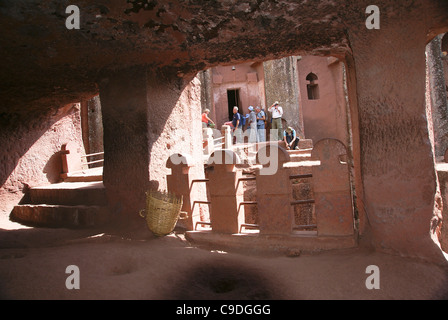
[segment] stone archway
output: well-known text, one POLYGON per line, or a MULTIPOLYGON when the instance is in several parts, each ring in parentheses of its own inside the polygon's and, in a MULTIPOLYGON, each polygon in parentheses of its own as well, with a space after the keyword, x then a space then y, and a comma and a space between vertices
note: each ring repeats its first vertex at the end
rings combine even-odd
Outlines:
POLYGON ((347 61, 349 96, 352 119, 355 178, 361 229, 371 232, 374 245, 379 249, 432 259, 440 258, 440 251, 431 239, 429 232, 429 221, 433 218, 436 178, 424 110, 424 84, 425 74, 424 51, 426 43, 437 34, 448 30, 448 5, 445 0, 427 1, 405 1, 379 0, 376 4, 381 10, 381 30, 372 30, 365 27, 367 0, 343 3, 313 0, 303 4, 296 1, 130 1, 77 1, 83 21, 79 30, 67 30, 65 26, 65 7, 60 1, 44 0, 35 8, 19 2, 10 2, 2 8, 2 19, 7 27, 0 41, 5 59, 0 62, 0 80, 2 104, 0 113, 31 111, 42 112, 51 104, 63 104, 97 92, 99 83, 104 119, 104 146, 106 153, 104 178, 118 203, 117 212, 133 211, 142 200, 137 190, 162 174, 157 164, 165 161, 162 142, 171 132, 188 134, 174 119, 195 118, 195 107, 181 109, 182 100, 196 94, 199 89, 192 79, 198 71, 222 63, 230 64, 252 60, 260 61, 305 53, 319 55, 333 55, 347 61))

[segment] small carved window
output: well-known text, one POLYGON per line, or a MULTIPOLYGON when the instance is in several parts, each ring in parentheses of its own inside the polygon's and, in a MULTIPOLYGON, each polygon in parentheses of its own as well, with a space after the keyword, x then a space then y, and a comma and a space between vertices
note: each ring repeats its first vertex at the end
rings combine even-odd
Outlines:
POLYGON ((315 100, 319 99, 319 89, 317 81, 318 79, 317 75, 313 73, 309 73, 306 78, 307 82, 308 80, 307 87, 308 99, 311 100, 315 100))

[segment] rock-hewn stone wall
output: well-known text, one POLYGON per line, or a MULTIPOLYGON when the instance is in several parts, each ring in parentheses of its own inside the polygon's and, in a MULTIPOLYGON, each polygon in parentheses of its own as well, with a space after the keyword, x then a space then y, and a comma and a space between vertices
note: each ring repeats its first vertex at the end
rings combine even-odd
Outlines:
POLYGON ((303 128, 303 116, 302 107, 299 103, 299 94, 297 66, 297 58, 293 56, 286 58, 268 61, 263 64, 264 68, 265 90, 267 110, 275 101, 279 101, 279 105, 282 106, 284 114, 283 114, 282 118, 286 120, 287 126, 292 126, 300 137, 304 138, 305 136, 303 128))
MULTIPOLYGON (((19 127, 30 128, 33 135, 45 132, 49 126, 39 129, 39 123, 46 123, 47 116, 30 127, 30 118, 11 119, 18 113, 25 114, 35 111, 46 114, 50 106, 85 100, 97 93, 99 83, 103 113, 105 160, 104 177, 110 191, 123 201, 117 208, 127 212, 141 206, 142 191, 151 180, 160 178, 161 174, 155 166, 166 151, 172 124, 182 131, 176 110, 187 85, 197 72, 210 66, 255 60, 262 61, 294 55, 309 54, 334 55, 347 61, 350 107, 352 120, 354 159, 361 225, 372 233, 374 245, 380 249, 434 259, 439 252, 430 235, 430 221, 434 218, 436 177, 425 112, 425 45, 437 35, 448 30, 448 3, 444 0, 379 0, 375 3, 380 9, 381 26, 379 30, 367 30, 365 9, 371 4, 371 0, 349 1, 265 1, 151 0, 141 1, 77 0, 81 15, 81 29, 68 31, 65 26, 65 2, 50 0, 35 2, 20 0, 2 2, 0 16, 2 23, 0 71, 0 110, 7 135, 1 140, 21 144, 12 123, 19 127)), ((7 178, 27 149, 25 145, 16 157, 4 165, 7 178)), ((198 142, 182 140, 182 146, 198 142)))
POLYGON ((70 104, 52 114, 1 115, 0 120, 0 203, 0 213, 6 214, 24 195, 25 188, 58 182, 62 171, 62 167, 60 153, 62 144, 72 141, 79 147, 79 153, 84 153, 81 130, 79 104, 70 104))
POLYGON ((202 161, 202 128, 200 120, 201 110, 200 97, 201 93, 200 82, 197 78, 185 82, 181 79, 172 79, 159 75, 152 74, 146 69, 131 68, 125 72, 116 73, 102 80, 100 88, 104 127, 104 149, 105 153, 104 172, 104 183, 107 189, 111 206, 114 211, 124 213, 129 217, 137 217, 138 211, 145 207, 145 192, 150 189, 166 190, 166 174, 170 173, 166 166, 166 162, 169 156, 174 153, 190 154, 195 161, 195 166, 190 173, 200 178, 204 176, 202 161))

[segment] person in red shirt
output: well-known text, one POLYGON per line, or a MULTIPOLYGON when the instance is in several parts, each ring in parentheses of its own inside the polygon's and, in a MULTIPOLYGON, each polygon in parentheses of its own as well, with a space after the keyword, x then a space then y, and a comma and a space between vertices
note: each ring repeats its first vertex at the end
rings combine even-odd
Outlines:
POLYGON ((210 112, 210 110, 209 109, 205 109, 203 114, 202 115, 202 119, 203 127, 214 127, 215 125, 214 121, 211 119, 210 118, 208 115, 210 112))

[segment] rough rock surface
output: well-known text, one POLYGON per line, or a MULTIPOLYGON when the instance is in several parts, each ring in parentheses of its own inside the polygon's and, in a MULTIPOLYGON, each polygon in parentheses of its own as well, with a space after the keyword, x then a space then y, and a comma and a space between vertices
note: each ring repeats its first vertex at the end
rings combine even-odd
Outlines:
POLYGON ((12 205, 17 204, 23 195, 23 191, 30 187, 59 182, 62 171, 61 152, 61 146, 65 143, 71 142, 78 147, 81 155, 84 151, 81 136, 79 106, 69 104, 64 107, 49 113, 38 114, 32 113, 27 115, 13 114, 7 117, 0 117, 0 143, 1 147, 0 156, 0 214, 8 213, 12 205))
MULTIPOLYGON (((17 110, 25 105, 29 108, 43 108, 49 105, 79 101, 81 97, 88 98, 98 91, 96 83, 103 73, 137 65, 149 64, 154 70, 162 69, 166 72, 182 75, 196 72, 208 66, 247 60, 263 60, 305 52, 317 54, 344 55, 351 50, 347 34, 365 27, 365 10, 370 1, 317 1, 255 0, 240 2, 231 1, 187 0, 178 1, 164 0, 102 0, 94 1, 80 0, 75 3, 80 8, 80 29, 67 30, 66 25, 68 2, 52 0, 35 1, 21 0, 1 2, 0 9, 0 19, 2 23, 0 71, 0 97, 2 101, 1 112, 17 110), (39 99, 41 104, 30 104, 39 99)), ((447 4, 443 1, 401 1, 379 0, 374 3, 381 8, 381 20, 383 24, 409 12, 425 12, 431 15, 429 36, 434 36, 443 25, 443 19, 447 4)))

